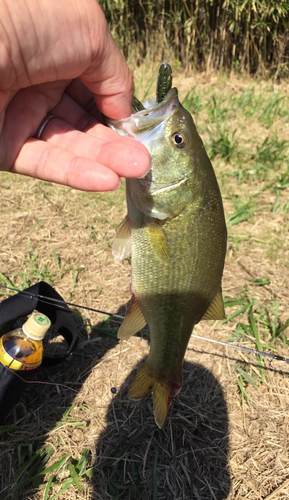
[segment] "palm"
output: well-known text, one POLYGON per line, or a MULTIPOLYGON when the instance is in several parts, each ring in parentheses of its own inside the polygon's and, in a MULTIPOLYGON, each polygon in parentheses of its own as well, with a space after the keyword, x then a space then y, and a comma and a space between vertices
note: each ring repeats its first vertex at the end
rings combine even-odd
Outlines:
POLYGON ((107 28, 107 23, 100 7, 95 0, 83 0, 75 3, 68 0, 43 2, 40 10, 36 1, 28 0, 0 3, 0 18, 5 30, 0 30, 1 59, 0 64, 0 169, 32 176, 86 190, 111 190, 117 187, 121 176, 142 176, 149 167, 149 155, 145 147, 129 138, 119 136, 99 122, 100 116, 95 101, 104 114, 116 118, 129 116, 132 96, 132 79, 129 71, 107 28), (33 137, 46 116, 52 114, 56 116, 45 127, 40 140, 33 137), (23 35, 29 26, 29 37, 23 35))
MULTIPOLYGON (((81 189, 90 190, 106 190, 115 189, 119 183, 119 176, 130 175, 132 165, 131 148, 140 147, 139 156, 143 154, 142 147, 128 138, 122 138, 101 123, 101 115, 96 106, 91 92, 77 79, 72 81, 61 81, 33 86, 19 91, 14 96, 0 118, 3 124, 0 136, 0 162, 6 170, 36 177, 42 179, 57 182, 81 189), (57 116, 45 128, 41 137, 42 141, 33 138, 42 120, 48 113, 57 116)), ((136 176, 139 165, 135 165, 136 176)))

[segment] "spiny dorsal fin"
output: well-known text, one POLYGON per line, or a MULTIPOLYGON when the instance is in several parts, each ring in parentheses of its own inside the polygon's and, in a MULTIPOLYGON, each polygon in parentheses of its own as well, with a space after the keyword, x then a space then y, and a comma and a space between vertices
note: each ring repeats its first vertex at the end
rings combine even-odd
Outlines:
POLYGON ((142 313, 138 303, 135 299, 132 304, 128 307, 127 311, 126 316, 118 331, 118 338, 123 340, 127 339, 142 329, 147 323, 142 313))
POLYGON ((145 227, 146 232, 151 246, 156 255, 163 260, 169 260, 169 252, 167 240, 166 235, 161 226, 155 223, 156 224, 150 224, 145 227))
POLYGON ((218 291, 214 299, 203 317, 202 320, 221 320, 225 318, 225 314, 224 307, 221 290, 219 291, 218 291))
POLYGON ((117 228, 115 238, 112 247, 112 252, 116 261, 121 261, 122 259, 130 257, 131 253, 131 227, 128 215, 127 215, 117 228))

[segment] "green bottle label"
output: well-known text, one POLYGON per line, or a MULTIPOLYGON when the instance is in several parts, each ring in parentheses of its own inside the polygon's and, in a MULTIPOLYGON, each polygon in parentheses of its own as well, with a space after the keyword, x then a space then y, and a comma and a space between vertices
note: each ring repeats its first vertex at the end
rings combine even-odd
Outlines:
POLYGON ((50 325, 50 320, 45 316, 38 313, 39 314, 34 314, 34 318, 35 322, 39 324, 40 325, 44 326, 46 325, 50 325))

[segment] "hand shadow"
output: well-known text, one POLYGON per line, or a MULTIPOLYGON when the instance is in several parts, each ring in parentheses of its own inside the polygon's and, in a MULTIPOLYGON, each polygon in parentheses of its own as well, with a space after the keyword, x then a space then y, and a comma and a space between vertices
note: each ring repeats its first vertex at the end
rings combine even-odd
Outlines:
POLYGON ((221 386, 209 370, 198 364, 184 362, 184 384, 181 392, 174 400, 166 424, 162 430, 158 429, 154 421, 151 396, 140 402, 130 402, 127 398, 128 386, 133 375, 129 376, 112 401, 107 412, 107 426, 100 436, 97 443, 93 480, 94 499, 145 500, 157 499, 172 500, 187 500, 191 499, 208 500, 223 500, 227 498, 231 487, 228 463, 228 413, 221 386))

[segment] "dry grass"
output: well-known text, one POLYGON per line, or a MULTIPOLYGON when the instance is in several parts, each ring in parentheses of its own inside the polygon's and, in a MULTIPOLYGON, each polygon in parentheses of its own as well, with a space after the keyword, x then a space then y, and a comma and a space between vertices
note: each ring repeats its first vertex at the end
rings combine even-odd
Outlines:
MULTIPOLYGON (((46 498, 52 499, 61 488, 60 483, 73 476, 73 469, 86 450, 90 450, 84 473, 57 497, 62 499, 199 500, 249 499, 284 500, 289 497, 288 417, 289 397, 288 364, 264 360, 264 370, 260 370, 256 356, 191 338, 184 366, 184 385, 181 394, 174 400, 166 426, 161 431, 155 426, 150 397, 138 403, 127 400, 128 385, 133 372, 149 351, 146 335, 134 337, 126 342, 117 343, 115 333, 118 324, 111 322, 101 323, 103 316, 88 311, 82 312, 89 338, 83 338, 75 352, 62 366, 39 371, 39 380, 53 382, 50 386, 39 385, 29 386, 14 416, 17 426, 1 433, 0 471, 0 497, 4 498, 40 500, 46 498), (52 473, 39 477, 40 471, 64 457, 64 463, 52 473), (238 367, 251 378, 254 384, 243 378, 247 397, 242 398, 238 382, 242 378, 238 367), (37 462, 27 468, 20 477, 15 476, 38 450, 42 450, 37 462), (45 465, 44 444, 52 449, 45 465), (16 479, 21 489, 10 490, 16 479), (51 476, 54 484, 48 489, 47 482, 51 476), (76 393, 57 384, 70 386, 76 393), (110 391, 113 386, 117 391, 115 395, 110 391)), ((41 279, 49 280, 66 300, 117 313, 129 298, 130 268, 128 263, 115 264, 111 255, 111 245, 115 228, 125 213, 124 189, 108 195, 83 193, 29 179, 3 174, 0 189, 0 215, 2 232, 0 272, 16 286, 23 287, 41 279)), ((270 341, 270 332, 260 321, 265 318, 284 324, 288 318, 289 250, 289 210, 271 210, 276 198, 273 187, 262 192, 256 199, 257 208, 248 219, 229 227, 229 244, 223 283, 224 297, 255 299, 253 310, 262 344, 273 344, 278 353, 288 357, 287 346, 280 337, 270 341), (251 280, 262 277, 270 278, 270 285, 258 286, 251 280)), ((234 212, 234 196, 252 201, 252 196, 272 178, 261 179, 250 173, 241 183, 234 174, 239 164, 218 158, 214 161, 221 186, 227 217, 234 212)), ((220 340, 234 339, 235 343, 257 348, 253 337, 237 335, 239 323, 248 324, 248 310, 227 323, 201 322, 194 333, 220 340)), ((238 113, 227 117, 227 128, 237 128, 238 144, 251 143, 256 148, 255 136, 266 137, 268 130, 253 117, 248 130, 246 119, 238 113)), ((198 77, 196 89, 203 95, 223 95, 233 90, 236 97, 246 91, 252 82, 214 79, 208 82, 198 77)), ((209 139, 205 109, 200 110, 197 120, 204 139, 209 139)), ((175 81, 183 98, 194 80, 175 81)), ((256 92, 270 94, 272 84, 255 84, 256 92)), ((288 202, 288 188, 280 191, 279 204, 288 202)), ((279 128, 279 137, 287 138, 288 124, 279 128)), ((239 308, 235 306, 227 309, 228 316, 239 308)), ((286 167, 279 165, 280 175, 286 167)))

